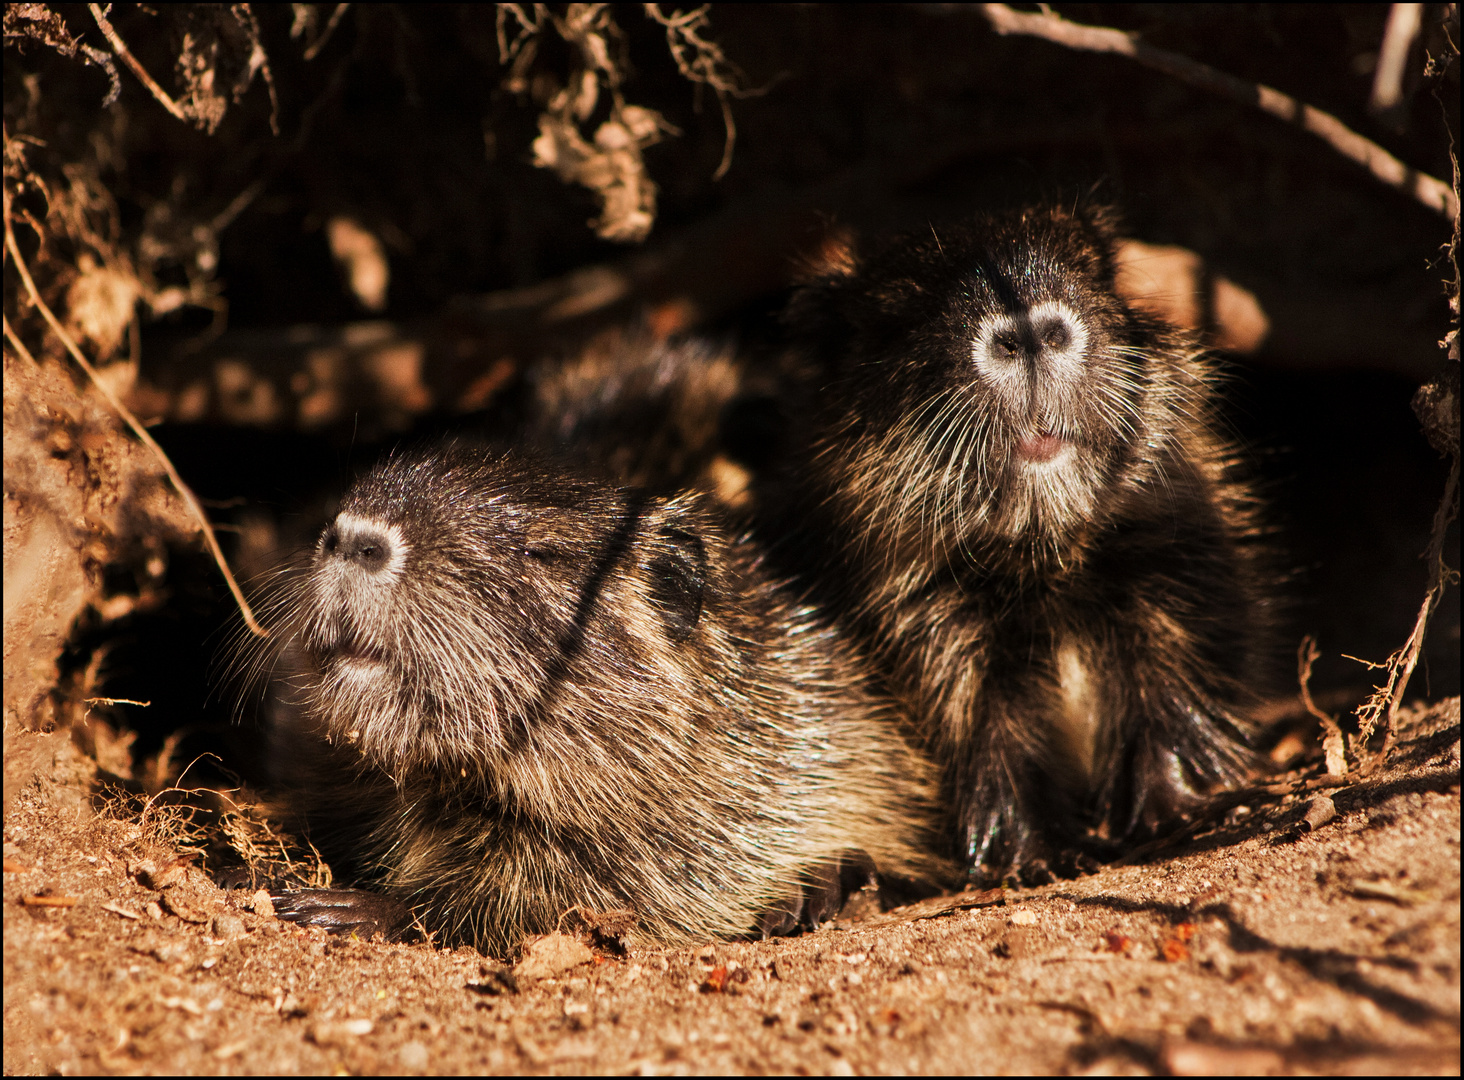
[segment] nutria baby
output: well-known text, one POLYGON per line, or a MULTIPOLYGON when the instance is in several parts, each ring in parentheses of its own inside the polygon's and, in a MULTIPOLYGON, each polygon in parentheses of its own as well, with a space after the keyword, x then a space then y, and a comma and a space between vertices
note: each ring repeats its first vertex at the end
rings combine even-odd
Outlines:
POLYGON ((605 332, 568 357, 538 364, 528 377, 533 397, 518 424, 516 442, 552 453, 617 484, 668 492, 694 487, 716 492, 726 465, 720 458, 724 414, 745 390, 749 375, 735 351, 702 339, 661 340, 642 328, 630 327, 605 332))
POLYGON ((954 814, 954 851, 979 881, 1017 874, 1041 880, 1053 856, 1103 852, 1191 809, 1203 794, 1247 772, 1247 690, 1262 674, 1269 603, 1257 549, 1252 498, 1213 420, 1213 366, 1188 339, 1128 307, 1113 289, 1115 230, 1107 213, 1038 209, 901 238, 866 256, 843 250, 792 298, 787 318, 801 356, 819 371, 807 444, 775 484, 763 526, 778 564, 815 585, 815 595, 864 641, 923 727, 954 814))
MULTIPOLYGON (((275 636, 300 657, 293 685, 295 761, 306 765, 297 803, 311 838, 384 896, 402 901, 440 943, 467 943, 501 956, 527 935, 553 931, 568 910, 633 910, 640 942, 675 946, 814 925, 836 909, 841 872, 874 863, 883 874, 927 879, 943 872, 933 856, 934 771, 904 742, 896 709, 869 689, 853 649, 767 578, 753 544, 727 536, 699 494, 665 498, 566 477, 537 459, 454 446, 390 457, 353 485, 320 539, 307 571, 289 580, 274 605, 275 636)), ((288 917, 340 927, 381 923, 370 897, 304 891, 283 898, 288 917)))
POLYGON ((634 324, 603 333, 570 355, 542 361, 533 367, 506 409, 488 419, 494 432, 513 431, 513 442, 575 462, 576 468, 614 483, 668 494, 691 487, 708 493, 722 509, 740 514, 748 508, 752 476, 780 453, 782 420, 778 408, 781 379, 777 373, 726 343, 697 337, 664 339, 634 324))

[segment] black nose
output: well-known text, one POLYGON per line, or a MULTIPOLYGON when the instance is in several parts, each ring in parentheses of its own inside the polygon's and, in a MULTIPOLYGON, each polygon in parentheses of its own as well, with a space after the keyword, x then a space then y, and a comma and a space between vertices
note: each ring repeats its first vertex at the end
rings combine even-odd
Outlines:
POLYGON ((378 573, 387 566, 393 553, 392 539, 384 530, 356 524, 346 528, 336 523, 328 527, 321 539, 321 551, 323 557, 343 560, 369 573, 378 573))

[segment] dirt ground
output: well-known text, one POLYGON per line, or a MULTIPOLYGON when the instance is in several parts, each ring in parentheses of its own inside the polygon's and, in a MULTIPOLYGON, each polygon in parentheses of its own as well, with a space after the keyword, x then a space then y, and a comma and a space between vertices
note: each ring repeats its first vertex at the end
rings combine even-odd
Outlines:
POLYGON ((798 938, 609 956, 567 937, 544 939, 512 967, 469 950, 336 939, 256 913, 245 889, 227 894, 165 847, 138 818, 92 811, 95 762, 63 734, 27 734, 37 776, 11 799, 4 826, 4 1066, 6 1073, 763 1073, 1419 1074, 1458 1071, 1460 944, 1459 698, 1404 712, 1402 737, 1385 766, 1332 787, 1313 770, 1291 773, 1188 839, 1089 876, 1028 890, 961 895, 844 921, 798 938))
MULTIPOLYGON (((178 783, 259 782, 261 743, 212 675, 238 616, 182 500, 63 348, 18 276, 23 255, 44 297, 203 501, 244 580, 316 534, 351 473, 400 443, 450 431, 495 435, 524 380, 622 324, 728 342, 765 367, 779 348, 778 316, 801 261, 837 229, 922 229, 984 209, 1088 194, 1121 207, 1144 273, 1137 295, 1226 355, 1225 420, 1255 471, 1275 541, 1284 653, 1311 635, 1321 652, 1309 685, 1321 708, 1347 716, 1377 681, 1367 664, 1395 651, 1415 624, 1429 568, 1422 560, 1456 440, 1426 440, 1410 402, 1420 383, 1458 388, 1437 344, 1451 328, 1449 222, 1291 124, 1126 58, 994 33, 975 5, 716 5, 708 31, 739 70, 732 165, 721 96, 684 72, 664 25, 636 6, 614 7, 595 41, 619 43, 584 137, 640 106, 669 125, 604 175, 660 201, 643 247, 610 239, 607 191, 538 160, 542 123, 566 124, 562 87, 583 86, 590 39, 544 22, 538 42, 507 55, 490 5, 10 5, 6 6, 5 195, 15 243, 5 262, 5 347, 4 1064, 5 1073, 637 1073, 726 1072, 1458 1073, 1460 1000, 1459 591, 1443 591, 1410 692, 1434 703, 1411 708, 1389 761, 1334 784, 1323 776, 1315 724, 1289 699, 1265 718, 1301 764, 1185 834, 1081 879, 858 915, 797 939, 617 955, 556 935, 513 958, 329 937, 276 921, 249 892, 217 889, 212 860, 187 857, 176 805, 142 799, 178 783), (103 10, 174 108, 118 63, 94 13, 103 10), (1235 311, 1261 316, 1259 334, 1236 335, 1235 311), (120 805, 103 794, 121 782, 136 794, 120 805)), ((1430 5, 1393 113, 1369 106, 1391 4, 1349 5, 1072 5, 1068 18, 1109 26, 1328 111, 1420 172, 1450 178, 1458 128, 1457 5, 1430 5)), ((1274 686, 1258 673, 1258 696, 1295 691, 1288 657, 1274 686)), ((1442 556, 1458 567, 1457 523, 1442 556)))

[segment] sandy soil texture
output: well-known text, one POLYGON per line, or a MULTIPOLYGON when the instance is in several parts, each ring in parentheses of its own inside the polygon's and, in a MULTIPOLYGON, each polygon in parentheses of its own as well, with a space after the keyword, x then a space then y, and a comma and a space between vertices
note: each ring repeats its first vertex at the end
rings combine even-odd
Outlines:
MULTIPOLYGON (((980 5, 723 5, 677 17, 703 40, 692 52, 748 92, 726 98, 689 72, 663 5, 503 5, 28 5, 4 6, 4 306, 4 1068, 7 1073, 803 1072, 1423 1073, 1459 1070, 1459 590, 1444 588, 1409 690, 1434 704, 1406 709, 1398 746, 1381 766, 1330 781, 1288 657, 1308 637, 1319 654, 1308 685, 1318 708, 1348 719, 1415 625, 1430 573, 1460 566, 1456 521, 1437 560, 1423 560, 1457 443, 1459 365, 1438 344, 1458 323, 1453 221, 1286 118, 1129 58, 996 31, 980 5), (625 432, 648 438, 677 486, 693 476, 730 491, 778 463, 784 435, 782 311, 808 264, 845 238, 941 229, 976 212, 1082 198, 1115 205, 1126 221, 1122 294, 1225 353, 1223 428, 1254 470, 1276 554, 1277 682, 1254 672, 1266 752, 1289 768, 1183 833, 1091 875, 1030 890, 960 895, 893 912, 847 910, 837 924, 801 938, 624 955, 563 935, 509 957, 328 937, 277 922, 249 891, 216 887, 218 832, 188 834, 181 806, 218 804, 220 784, 266 784, 272 751, 219 672, 238 613, 198 531, 206 517, 245 587, 317 538, 351 476, 396 447, 447 434, 511 438, 533 393, 588 355, 614 374, 622 340, 695 336, 747 363, 746 394, 671 408, 686 447, 637 414, 625 432), (120 394, 204 505, 196 517, 99 388, 120 394), (547 126, 584 166, 561 169, 536 152, 547 126), (66 329, 99 376, 86 377, 54 327, 66 329)), ((1459 127, 1458 5, 1429 5, 1381 111, 1379 62, 1402 5, 1058 5, 1058 14, 1294 97, 1397 157, 1408 180, 1453 177, 1459 127)))
POLYGON ((1314 771, 1288 774, 1189 837, 1081 879, 1021 891, 970 893, 847 920, 800 938, 613 956, 564 935, 536 942, 513 967, 469 950, 337 939, 296 929, 258 912, 245 890, 226 894, 132 819, 94 814, 87 794, 96 768, 64 735, 30 735, 40 771, 11 801, 4 832, 4 1066, 7 1073, 491 1072, 574 1073, 796 1072, 845 1075, 876 1072, 1343 1073, 1458 1071, 1460 911, 1459 699, 1405 713, 1403 735, 1387 765, 1333 786, 1314 771))

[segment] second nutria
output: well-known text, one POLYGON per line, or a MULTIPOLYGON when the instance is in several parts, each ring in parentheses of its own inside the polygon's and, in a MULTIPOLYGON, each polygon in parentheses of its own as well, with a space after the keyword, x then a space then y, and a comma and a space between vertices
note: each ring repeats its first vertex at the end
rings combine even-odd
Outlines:
POLYGON ((1266 665, 1269 610, 1252 497, 1215 422, 1213 364, 1186 338, 1129 307, 1114 290, 1115 229, 1107 212, 1038 208, 903 237, 864 253, 843 248, 795 295, 786 317, 801 359, 819 374, 804 405, 810 418, 806 443, 771 487, 762 528, 774 559, 815 587, 817 595, 870 649, 923 728, 953 813, 953 847, 976 879, 1045 876, 1049 862, 1085 849, 1097 853, 1186 812, 1210 789, 1234 781, 1250 768, 1247 709, 1266 665))

